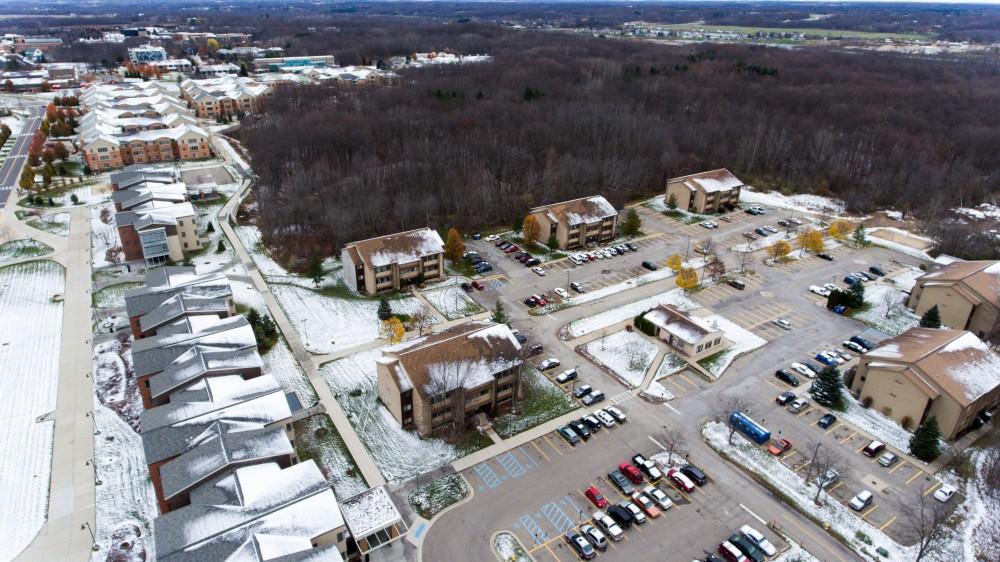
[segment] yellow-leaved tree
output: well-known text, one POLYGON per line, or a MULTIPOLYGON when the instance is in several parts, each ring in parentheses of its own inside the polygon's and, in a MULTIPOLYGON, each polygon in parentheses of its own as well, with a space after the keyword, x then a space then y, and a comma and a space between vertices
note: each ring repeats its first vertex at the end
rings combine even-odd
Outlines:
POLYGON ((447 239, 445 245, 445 256, 453 262, 457 262, 462 258, 465 248, 461 235, 455 228, 450 228, 448 232, 447 239))
POLYGON ((828 234, 832 237, 838 240, 845 240, 849 234, 853 231, 853 227, 851 223, 845 220, 835 220, 828 229, 828 234))
POLYGON ((402 323, 398 317, 394 316, 385 322, 386 326, 386 330, 390 337, 391 343, 398 343, 402 341, 405 333, 405 329, 402 323))
POLYGON ((770 257, 776 260, 782 258, 791 252, 791 245, 787 241, 779 240, 768 248, 768 253, 770 257))
POLYGON ((682 260, 681 256, 677 254, 673 254, 667 258, 666 265, 671 269, 675 271, 680 271, 682 264, 682 260))
POLYGON ((677 286, 686 290, 690 290, 698 286, 698 280, 697 271, 692 268, 681 267, 678 271, 676 282, 677 286))
POLYGON ((800 232, 798 236, 798 243, 801 248, 816 253, 822 252, 824 248, 824 244, 822 235, 819 231, 809 228, 800 232))
POLYGON ((537 219, 532 215, 527 215, 522 224, 522 233, 525 245, 528 245, 539 242, 541 234, 541 226, 537 219))

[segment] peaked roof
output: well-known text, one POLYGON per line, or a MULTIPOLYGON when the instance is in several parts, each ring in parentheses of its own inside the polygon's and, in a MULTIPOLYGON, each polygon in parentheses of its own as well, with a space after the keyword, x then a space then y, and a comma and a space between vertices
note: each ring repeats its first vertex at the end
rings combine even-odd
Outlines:
POLYGON ((132 347, 133 361, 136 376, 141 377, 157 373, 164 370, 179 357, 195 345, 199 345, 219 351, 234 350, 249 348, 256 348, 256 340, 251 326, 242 314, 231 317, 217 320, 210 325, 202 327, 193 333, 182 333, 158 335, 136 341, 132 347))
POLYGON ((1000 307, 1000 261, 956 261, 932 271, 918 278, 916 284, 920 286, 944 285, 961 283, 982 300, 990 303, 996 307, 1000 307))
POLYGON ((708 193, 728 190, 743 186, 743 182, 739 179, 727 169, 723 168, 690 175, 673 178, 667 181, 670 183, 680 182, 691 191, 699 190, 708 193))
POLYGON ((423 257, 443 253, 444 249, 444 244, 440 236, 436 231, 426 227, 418 229, 350 243, 344 249, 356 254, 362 261, 372 267, 378 267, 398 263, 407 263, 416 261, 423 257))
POLYGON ((194 267, 175 267, 168 266, 146 271, 146 286, 127 291, 125 295, 125 303, 127 314, 130 318, 147 314, 159 307, 163 302, 178 294, 183 294, 217 298, 232 297, 232 290, 229 280, 223 273, 197 274, 194 267))
POLYGON ((721 332, 720 329, 699 318, 668 304, 662 304, 645 314, 644 318, 658 327, 679 338, 689 344, 695 345, 702 341, 711 334, 721 332))
POLYGON ((553 222, 564 222, 571 225, 575 224, 595 222, 617 215, 617 210, 602 196, 591 196, 568 201, 541 206, 531 209, 530 214, 542 212, 553 222))
POLYGON ((229 299, 225 297, 207 296, 188 294, 182 292, 166 299, 155 309, 140 317, 140 327, 142 331, 149 331, 186 315, 218 315, 227 316, 229 312, 229 299))
POLYGON ((233 350, 215 350, 211 347, 196 345, 183 353, 161 372, 151 377, 149 382, 151 396, 155 399, 174 391, 204 377, 217 374, 243 372, 248 373, 259 371, 264 365, 256 348, 251 347, 233 350))

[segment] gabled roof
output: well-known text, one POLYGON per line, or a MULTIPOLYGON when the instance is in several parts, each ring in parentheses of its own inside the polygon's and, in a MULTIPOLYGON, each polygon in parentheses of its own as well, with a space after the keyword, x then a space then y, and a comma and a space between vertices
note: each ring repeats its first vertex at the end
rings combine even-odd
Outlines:
POLYGON ((252 328, 242 314, 228 318, 219 319, 211 325, 192 333, 158 335, 136 341, 132 347, 133 359, 136 377, 151 375, 164 370, 175 360, 195 345, 209 347, 219 351, 256 348, 256 341, 252 328))
POLYGON ((256 349, 251 347, 234 350, 215 350, 210 347, 196 345, 188 350, 171 363, 165 370, 149 378, 151 396, 155 399, 190 384, 195 381, 214 374, 257 371, 263 367, 262 359, 256 349))
MULTIPOLYGON (((916 286, 949 285, 963 285, 980 299, 990 303, 995 307, 1000 307, 1000 261, 957 261, 931 271, 917 279, 916 286)), ((974 296, 966 295, 975 305, 974 296)))
POLYGON ((609 217, 617 216, 617 210, 602 196, 593 196, 536 207, 530 210, 530 214, 545 213, 548 219, 553 222, 564 222, 568 225, 597 222, 609 217))
POLYGON ((190 202, 174 203, 152 200, 135 207, 128 211, 123 211, 116 213, 116 227, 133 226, 137 231, 153 225, 176 225, 178 220, 188 217, 194 217, 196 213, 193 206, 190 202))
POLYGON ((707 337, 713 334, 721 333, 720 329, 699 318, 668 304, 662 304, 645 314, 644 318, 658 327, 679 338, 688 344, 695 345, 702 341, 707 337))
POLYGON ((137 207, 154 201, 163 203, 176 204, 186 202, 188 190, 187 185, 181 182, 165 184, 143 182, 133 185, 129 188, 112 192, 112 201, 121 206, 123 211, 131 210, 137 207))
POLYGON ((742 181, 740 180, 727 169, 723 168, 670 179, 668 183, 680 182, 691 191, 701 191, 708 193, 731 190, 744 185, 742 181))
POLYGON ((388 493, 382 485, 365 491, 341 501, 341 509, 348 529, 356 540, 360 540, 380 530, 402 522, 402 517, 388 493))
POLYGON ((182 316, 190 314, 203 315, 229 315, 229 299, 224 297, 204 296, 179 293, 168 298, 155 309, 140 317, 140 327, 144 332, 155 329, 182 316))
POLYGON ((443 253, 444 249, 443 241, 436 231, 429 228, 423 228, 350 243, 344 249, 355 254, 365 263, 372 267, 415 262, 423 257, 443 253))
POLYGON ((401 389, 413 388, 423 396, 435 395, 461 387, 468 389, 479 387, 492 381, 497 374, 522 364, 520 345, 509 328, 505 325, 484 321, 470 321, 451 328, 386 348, 379 361, 391 367, 401 389))
POLYGON ((144 315, 154 310, 167 300, 178 294, 184 293, 190 295, 217 298, 232 297, 231 285, 228 278, 223 273, 197 274, 194 267, 179 267, 168 266, 146 271, 146 286, 127 291, 124 296, 127 315, 131 318, 144 315))

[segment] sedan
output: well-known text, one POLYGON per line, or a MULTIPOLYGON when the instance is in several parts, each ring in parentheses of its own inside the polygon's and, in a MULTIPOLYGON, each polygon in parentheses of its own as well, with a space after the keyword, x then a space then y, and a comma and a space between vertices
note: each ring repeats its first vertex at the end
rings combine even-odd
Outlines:
POLYGON ((579 436, 569 426, 565 426, 558 429, 558 432, 562 438, 568 442, 572 446, 574 446, 580 442, 579 436))
POLYGON ((646 517, 640 508, 633 503, 627 500, 626 500, 619 503, 618 505, 628 511, 633 518, 634 521, 638 524, 642 524, 646 522, 646 517))
POLYGON ((776 404, 783 406, 787 404, 796 398, 796 395, 792 392, 783 392, 775 398, 776 404))
POLYGON ((556 376, 555 381, 560 384, 564 384, 571 381, 576 380, 578 375, 576 369, 569 369, 556 376))
POLYGON ((576 292, 579 293, 583 293, 586 291, 585 290, 581 283, 577 282, 571 282, 570 284, 570 288, 576 292))
POLYGON ((835 366, 839 363, 834 359, 828 356, 823 353, 816 353, 815 359, 824 365, 829 366, 835 366))
POLYGON ((660 517, 661 513, 652 500, 645 495, 639 492, 634 492, 631 496, 632 501, 650 518, 655 518, 660 517))
POLYGON ((581 534, 598 550, 604 551, 607 549, 608 545, 607 539, 603 533, 592 525, 585 524, 580 527, 581 534))
POLYGON ((762 228, 766 231, 772 234, 776 234, 780 231, 771 226, 763 226, 762 228))
POLYGON ((748 525, 745 525, 740 528, 740 532, 751 542, 768 556, 773 556, 777 554, 777 550, 771 542, 761 533, 748 525))
POLYGON ((836 291, 834 290, 839 290, 838 286, 832 283, 826 283, 822 286, 826 289, 831 292, 836 291))
POLYGON ((672 481, 675 486, 688 493, 693 492, 695 488, 694 484, 686 475, 676 470, 672 469, 667 472, 667 477, 672 481))
POLYGON ((792 326, 790 322, 784 319, 776 319, 771 321, 773 322, 771 323, 785 330, 791 330, 792 326))
POLYGON ((809 287, 810 292, 820 296, 826 297, 830 295, 830 291, 824 287, 813 285, 809 287))
POLYGON ((546 276, 545 270, 540 267, 536 266, 537 267, 532 267, 531 270, 533 272, 539 276, 543 277, 546 276))
POLYGON ((868 350, 855 342, 849 341, 845 341, 841 344, 846 348, 856 353, 861 354, 867 352, 868 350))
POLYGON ((701 226, 707 229, 713 229, 717 227, 718 226, 714 223, 710 221, 704 221, 698 224, 701 226))
POLYGON ((653 271, 657 270, 658 268, 654 263, 647 261, 643 261, 641 264, 642 267, 648 270, 653 271))
POLYGON ((815 378, 816 374, 813 370, 804 365, 800 363, 794 362, 790 366, 793 370, 800 374, 809 378, 815 378))
POLYGON ((579 399, 591 393, 593 389, 590 385, 582 385, 578 387, 573 391, 573 396, 578 399, 579 399))
POLYGON ((658 488, 653 486, 648 486, 643 489, 643 493, 649 497, 662 510, 667 510, 671 508, 673 504, 669 497, 664 492, 658 488))
POLYGON ((628 463, 624 462, 619 464, 618 469, 624 475, 634 484, 639 484, 643 482, 643 476, 639 469, 628 463))
POLYGON ((639 249, 637 245, 632 243, 626 243, 625 245, 629 250, 634 252, 639 250, 637 249, 639 249))
POLYGON ((560 287, 558 287, 554 289, 554 291, 557 295, 564 299, 569 298, 569 293, 564 289, 560 287))
POLYGON ((799 385, 799 381, 796 376, 786 369, 778 369, 775 373, 775 377, 783 382, 787 383, 793 387, 797 387, 799 385))
POLYGON ((817 482, 820 488, 825 488, 829 486, 835 482, 839 479, 839 474, 837 471, 830 469, 823 474, 817 477, 817 482))
POLYGON ((816 256, 827 261, 834 261, 834 258, 830 255, 826 253, 820 253, 816 256))
POLYGON ((946 502, 950 500, 955 494, 957 492, 957 488, 951 485, 943 485, 935 491, 933 495, 935 499, 941 502, 946 502))
POLYGON ((792 448, 792 443, 787 439, 782 438, 772 442, 768 447, 768 452, 773 455, 779 456, 783 454, 792 448))
POLYGON ((742 235, 746 238, 750 240, 755 240, 757 239, 757 235, 752 232, 747 231, 749 232, 744 232, 742 235))
POLYGON ((625 413, 621 409, 616 406, 612 406, 606 409, 609 414, 619 423, 622 424, 626 422, 627 420, 625 413))
POLYGON ((898 460, 898 456, 890 452, 885 452, 878 460, 879 464, 884 467, 890 467, 895 464, 898 460))
POLYGON ((843 350, 839 349, 832 349, 827 352, 830 354, 841 359, 840 363, 843 363, 852 359, 853 359, 853 356, 843 350))
POLYGON ((460 287, 466 292, 470 292, 473 290, 473 286, 469 283, 461 283, 460 287))
POLYGON ((792 413, 798 413, 804 410, 808 406, 809 402, 802 398, 798 398, 788 405, 788 410, 792 413))
POLYGON ((608 473, 608 480, 619 489, 624 495, 629 495, 635 490, 630 482, 618 469, 608 473))
POLYGON ((560 366, 560 361, 556 358, 548 358, 543 361, 538 365, 538 369, 542 371, 548 370, 560 366))
POLYGON ((564 536, 565 540, 569 543, 580 558, 584 560, 589 560, 594 558, 597 554, 590 542, 577 532, 570 530, 564 536))
POLYGON ((837 417, 832 414, 824 414, 817 422, 817 426, 821 428, 826 429, 832 426, 837 421, 837 417))
POLYGON ((473 287, 477 290, 481 291, 485 289, 484 285, 481 282, 477 280, 471 283, 472 287, 473 287))
POLYGON ((585 496, 599 509, 603 509, 607 506, 608 502, 607 501, 600 492, 595 486, 590 486, 585 492, 585 496))

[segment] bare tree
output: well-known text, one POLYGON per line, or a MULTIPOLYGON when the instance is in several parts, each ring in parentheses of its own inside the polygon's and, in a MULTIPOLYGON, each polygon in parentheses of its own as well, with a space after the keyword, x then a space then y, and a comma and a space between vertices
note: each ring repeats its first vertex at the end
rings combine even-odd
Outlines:
POLYGON ((716 245, 715 240, 709 237, 699 242, 698 246, 701 250, 701 253, 706 256, 712 256, 716 255, 716 245))
POLYGON ((717 421, 725 423, 729 428, 728 440, 731 445, 736 431, 736 426, 731 422, 730 417, 733 412, 738 411, 748 413, 749 409, 749 402, 744 397, 736 395, 722 395, 712 408, 713 418, 717 421))
POLYGON ((673 457, 685 443, 685 438, 682 432, 676 429, 671 429, 665 428, 660 437, 662 444, 671 461, 673 457))
POLYGON ((418 330, 421 337, 424 333, 424 330, 430 328, 434 323, 433 315, 425 308, 421 308, 411 314, 411 320, 412 326, 415 326, 418 330))
POLYGON ((905 496, 900 496, 896 500, 901 519, 898 524, 903 534, 914 540, 917 551, 914 560, 918 562, 928 556, 942 552, 950 532, 946 522, 950 514, 947 504, 940 502, 923 494, 918 489, 905 496))
POLYGON ((647 366, 644 361, 645 355, 643 348, 638 341, 631 340, 627 342, 624 349, 625 355, 628 361, 628 365, 629 369, 636 371, 643 369, 647 366))
POLYGON ((896 291, 888 290, 883 292, 880 299, 880 304, 885 308, 885 318, 889 318, 896 313, 901 303, 896 291))
POLYGON ((742 273, 746 272, 748 267, 753 262, 753 253, 750 251, 743 251, 737 250, 733 252, 736 262, 737 270, 742 273))
POLYGON ((726 265, 721 259, 716 256, 715 258, 707 263, 705 267, 705 272, 712 281, 717 281, 725 275, 726 271, 726 265))
POLYGON ((821 443, 816 443, 813 449, 812 457, 805 480, 808 484, 811 480, 816 489, 815 494, 813 499, 816 504, 820 503, 820 494, 826 485, 830 484, 825 477, 829 472, 835 472, 841 478, 845 478, 850 466, 846 459, 838 454, 833 450, 823 448, 821 443))
POLYGON ((434 411, 439 411, 439 404, 444 400, 451 412, 447 415, 450 420, 452 435, 457 435, 464 431, 466 426, 465 412, 466 392, 465 386, 472 374, 475 367, 470 361, 450 360, 436 364, 424 388, 432 403, 432 418, 434 411))

